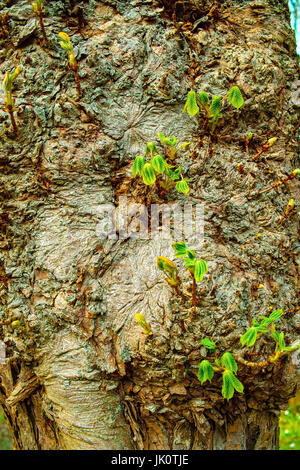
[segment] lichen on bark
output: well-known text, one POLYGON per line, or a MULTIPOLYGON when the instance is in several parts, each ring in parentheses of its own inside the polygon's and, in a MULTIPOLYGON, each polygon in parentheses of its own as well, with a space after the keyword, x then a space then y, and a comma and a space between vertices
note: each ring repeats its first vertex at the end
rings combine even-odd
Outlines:
MULTIPOLYGON (((9 361, 5 367, 0 365, 0 400, 12 431, 16 449, 272 449, 278 447, 278 414, 296 390, 296 367, 287 357, 277 366, 251 370, 240 363, 238 375, 246 390, 227 403, 222 399, 220 379, 202 387, 196 377, 197 365, 207 354, 199 343, 205 335, 214 338, 221 350, 241 354, 239 339, 252 320, 271 306, 293 312, 285 315, 280 324, 289 340, 294 340, 299 332, 297 271, 299 267, 298 220, 295 216, 282 225, 277 224, 290 198, 300 194, 296 179, 277 191, 259 195, 260 191, 299 166, 295 130, 297 123, 297 103, 291 98, 297 76, 297 61, 286 1, 219 1, 213 10, 210 1, 91 1, 80 4, 80 16, 75 1, 47 1, 44 22, 49 43, 44 45, 30 4, 26 1, 0 1, 1 10, 9 14, 9 37, 0 37, 0 75, 20 64, 22 70, 15 87, 19 134, 12 136, 6 114, 0 111, 1 220, 1 290, 0 339, 5 341, 9 361), (191 182, 191 202, 205 205, 205 241, 200 255, 208 262, 209 273, 200 290, 201 302, 195 314, 190 302, 175 296, 156 268, 157 255, 172 256, 171 247, 157 240, 110 240, 101 244, 96 232, 99 205, 107 202, 118 206, 119 189, 126 179, 134 157, 144 151, 145 142, 154 140, 158 131, 193 143, 179 160, 191 182), (213 138, 202 131, 195 119, 181 113, 188 90, 193 89, 223 96, 234 83, 241 88, 246 104, 239 112, 228 108, 213 138), (70 34, 80 66, 81 100, 76 102, 76 87, 56 35, 62 30, 70 34), (249 151, 254 153, 273 135, 279 138, 274 148, 259 161, 251 161, 242 145, 249 130, 255 134, 249 151), (143 337, 133 315, 143 313, 153 329, 153 337, 143 337), (244 175, 237 172, 237 163, 243 163, 244 175), (10 323, 19 319, 20 327, 13 329, 10 323), (262 282, 264 290, 253 288, 262 282)), ((265 357, 272 351, 273 343, 260 341, 254 350, 265 357)), ((190 282, 182 267, 178 267, 187 295, 190 282)))

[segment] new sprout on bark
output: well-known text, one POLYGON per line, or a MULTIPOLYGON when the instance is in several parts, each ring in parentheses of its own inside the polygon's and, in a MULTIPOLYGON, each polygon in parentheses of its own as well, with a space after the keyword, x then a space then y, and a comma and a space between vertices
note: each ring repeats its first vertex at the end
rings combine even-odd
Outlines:
POLYGON ((165 280, 173 289, 174 287, 175 292, 180 295, 180 291, 179 291, 178 287, 181 283, 180 279, 178 275, 178 271, 176 265, 169 259, 165 257, 161 256, 160 255, 157 259, 157 265, 158 269, 162 271, 166 276, 165 280))
MULTIPOLYGON (((243 393, 244 389, 243 385, 238 379, 236 375, 238 370, 237 364, 233 356, 230 352, 226 352, 219 358, 215 358, 213 365, 209 360, 204 360, 200 363, 197 376, 199 381, 203 384, 207 381, 211 382, 215 372, 222 374, 222 378, 223 382, 222 387, 222 394, 224 398, 228 400, 232 398, 235 391, 243 393)), ((206 346, 208 349, 212 349, 206 346)))
POLYGON ((135 314, 135 318, 137 322, 138 322, 143 329, 143 331, 142 333, 148 336, 149 336, 153 335, 150 324, 147 323, 145 319, 144 315, 140 314, 136 313, 138 314, 135 314))
POLYGON ((167 156, 172 160, 176 158, 177 154, 178 151, 187 147, 192 142, 184 142, 179 145, 180 146, 177 145, 178 141, 175 136, 170 137, 166 137, 163 133, 158 133, 157 135, 160 140, 160 142, 166 146, 167 148, 167 156))
POLYGON ((213 352, 216 350, 216 345, 213 340, 210 339, 206 337, 207 338, 205 338, 201 340, 201 345, 205 347, 207 349, 213 352))
MULTIPOLYGON (((238 379, 236 375, 238 370, 236 360, 246 366, 253 368, 261 368, 273 363, 277 363, 283 356, 300 349, 300 340, 295 341, 291 346, 286 346, 283 332, 280 333, 276 331, 274 324, 283 314, 283 309, 273 311, 269 316, 259 316, 260 322, 254 319, 251 326, 241 338, 240 341, 243 347, 252 347, 260 336, 269 333, 273 338, 275 342, 275 348, 274 353, 269 356, 267 360, 257 363, 249 362, 240 357, 234 358, 230 352, 226 352, 220 357, 216 357, 212 363, 207 359, 201 361, 198 370, 198 379, 202 384, 207 381, 211 382, 215 372, 221 373, 223 381, 222 390, 223 397, 228 400, 232 398, 235 391, 242 393, 244 389, 243 385, 238 379)), ((217 347, 213 341, 208 338, 204 338, 201 342, 203 346, 213 353, 215 353, 217 347)))
POLYGON ((36 0, 36 1, 32 3, 32 6, 35 14, 38 19, 43 37, 45 43, 46 41, 47 43, 47 37, 43 21, 43 16, 44 12, 43 7, 43 1, 41 0, 36 0))
POLYGON ((259 194, 262 194, 267 192, 277 187, 287 183, 287 182, 292 180, 299 175, 300 175, 300 169, 298 168, 297 168, 291 172, 287 177, 280 180, 274 183, 274 184, 267 188, 259 192, 259 194))
MULTIPOLYGON (((194 251, 189 249, 185 243, 186 242, 180 242, 172 244, 172 246, 175 251, 175 255, 176 257, 184 259, 186 268, 187 268, 191 276, 193 281, 192 288, 192 302, 193 306, 197 306, 196 291, 196 283, 199 283, 203 281, 204 276, 207 271, 207 266, 206 262, 202 259, 197 259, 194 251)), ((170 286, 172 286, 179 295, 178 287, 181 282, 178 276, 178 271, 176 265, 172 261, 167 258, 161 256, 157 258, 157 267, 167 275, 166 280, 170 286)))
POLYGON ((189 115, 193 116, 197 115, 201 111, 202 111, 206 120, 205 122, 209 122, 210 128, 211 133, 213 133, 218 122, 221 117, 223 116, 221 112, 223 102, 227 99, 234 108, 239 109, 244 105, 244 100, 242 94, 240 90, 237 86, 233 86, 222 100, 221 96, 216 95, 212 97, 212 100, 210 100, 209 95, 203 91, 198 94, 194 91, 190 91, 187 96, 186 102, 184 107, 183 112, 187 112, 189 115))
POLYGON ((77 90, 77 95, 78 99, 80 98, 81 94, 81 89, 79 76, 78 72, 79 68, 79 64, 77 62, 75 58, 73 46, 67 33, 63 32, 59 32, 59 36, 62 40, 60 42, 61 47, 68 53, 69 62, 69 66, 72 71, 73 71, 77 90))
POLYGON ((175 256, 184 260, 186 268, 187 268, 192 278, 192 302, 195 307, 197 305, 196 292, 196 284, 202 282, 205 274, 207 273, 207 263, 202 259, 197 259, 194 251, 188 248, 185 242, 180 242, 178 243, 174 243, 172 246, 175 251, 175 256))
POLYGON ((290 199, 288 203, 284 214, 279 221, 279 223, 281 223, 287 218, 294 212, 295 203, 294 199, 290 199))
POLYGON ((15 100, 12 96, 12 89, 13 83, 17 76, 20 74, 21 70, 18 66, 13 73, 9 75, 9 72, 6 72, 4 80, 2 86, 3 89, 5 94, 5 101, 3 104, 2 108, 4 111, 9 113, 10 118, 14 134, 18 132, 18 128, 14 117, 14 112, 17 108, 15 106, 15 100))
POLYGON ((247 154, 249 154, 249 144, 252 138, 253 138, 253 134, 254 133, 250 132, 246 135, 245 141, 245 145, 247 154))
MULTIPOLYGON (((273 354, 269 356, 267 363, 273 363, 278 361, 282 356, 294 351, 300 348, 299 344, 297 342, 291 346, 286 346, 283 332, 279 333, 276 331, 274 323, 280 319, 284 313, 282 309, 280 309, 272 312, 269 317, 263 316, 259 316, 260 322, 255 319, 252 321, 252 325, 240 339, 242 346, 252 347, 256 342, 259 337, 265 334, 271 334, 275 342, 275 350, 273 354)), ((261 364, 265 365, 265 362, 261 364)))
POLYGON ((186 195, 190 189, 188 185, 189 180, 181 177, 182 167, 176 168, 168 163, 158 152, 156 145, 152 142, 148 142, 146 146, 145 157, 141 156, 137 156, 134 161, 131 171, 133 177, 141 177, 145 185, 152 186, 157 182, 162 188, 168 191, 174 186, 178 192, 180 192, 186 195), (146 160, 147 157, 151 160, 146 160), (180 176, 182 180, 179 180, 180 176))
POLYGON ((262 148, 257 154, 252 157, 254 159, 258 158, 261 154, 268 151, 275 143, 278 139, 277 137, 272 137, 274 138, 271 138, 264 144, 262 148))

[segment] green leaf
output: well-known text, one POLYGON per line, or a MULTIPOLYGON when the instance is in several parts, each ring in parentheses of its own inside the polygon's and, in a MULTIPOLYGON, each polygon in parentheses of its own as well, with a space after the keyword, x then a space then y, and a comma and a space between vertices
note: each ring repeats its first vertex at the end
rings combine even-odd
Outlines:
POLYGON ((213 341, 206 337, 207 338, 202 339, 201 342, 202 345, 209 350, 214 351, 216 350, 216 345, 213 341))
POLYGON ((174 170, 174 172, 171 171, 171 174, 172 178, 174 181, 178 179, 182 172, 182 166, 180 166, 174 170))
POLYGON ((197 259, 192 259, 188 258, 184 260, 185 262, 185 266, 192 272, 194 272, 194 268, 197 261, 195 260, 197 259))
POLYGON ((207 267, 207 263, 204 260, 200 259, 200 260, 196 262, 195 267, 194 275, 195 281, 200 283, 201 282, 203 281, 204 276, 208 269, 207 267))
POLYGON ((241 337, 240 341, 242 345, 243 346, 247 345, 246 346, 250 347, 254 345, 256 341, 257 337, 257 327, 251 327, 251 328, 247 330, 245 334, 241 337))
POLYGON ((220 114, 222 105, 221 98, 220 96, 214 96, 212 100, 212 102, 209 109, 212 116, 216 119, 219 115, 220 114))
POLYGON ((209 107, 210 103, 209 97, 207 93, 203 91, 201 92, 200 92, 198 96, 199 100, 204 107, 207 108, 209 107))
POLYGON ((231 371, 228 371, 228 376, 231 383, 235 390, 240 393, 243 393, 244 389, 244 387, 243 385, 231 371))
POLYGON ((271 322, 272 324, 272 320, 269 319, 271 318, 264 316, 260 315, 258 318, 262 321, 261 322, 260 324, 259 321, 257 326, 259 327, 264 326, 268 326, 271 322))
POLYGON ((188 257, 193 260, 196 258, 195 251, 193 250, 188 249, 186 253, 187 253, 188 257))
POLYGON ((223 381, 222 390, 222 394, 224 398, 228 400, 231 399, 234 393, 234 388, 232 383, 230 379, 230 375, 233 374, 229 371, 224 371, 222 375, 223 381))
POLYGON ((201 383, 202 384, 206 381, 208 380, 211 381, 213 377, 214 373, 213 367, 212 367, 211 363, 207 360, 202 360, 199 366, 198 373, 198 379, 201 383))
POLYGON ((246 136, 245 140, 248 145, 250 141, 253 137, 253 133, 251 132, 249 132, 246 136))
POLYGON ((165 172, 168 177, 173 181, 174 181, 178 180, 180 175, 182 171, 182 167, 180 166, 173 171, 170 169, 175 167, 176 166, 172 166, 166 163, 166 167, 165 172))
POLYGON ((166 139, 165 135, 159 132, 160 133, 157 133, 158 138, 160 139, 161 143, 165 143, 167 139, 166 139))
POLYGON ((221 363, 224 368, 230 371, 237 372, 237 364, 234 358, 230 352, 226 352, 222 355, 221 359, 221 363))
POLYGON ((238 109, 245 105, 244 100, 242 94, 240 90, 237 86, 235 86, 230 89, 230 90, 227 97, 232 106, 238 109))
POLYGON ((185 242, 178 242, 173 244, 172 245, 172 246, 176 253, 175 252, 175 256, 179 257, 186 256, 187 246, 185 242))
POLYGON ((261 325, 257 327, 257 333, 266 333, 270 330, 268 330, 268 326, 267 325, 269 324, 264 324, 262 323, 261 325))
POLYGON ((276 343, 279 343, 279 334, 276 330, 274 326, 273 325, 273 329, 272 327, 271 330, 272 336, 276 343))
POLYGON ((175 187, 176 187, 176 189, 179 193, 188 194, 190 190, 189 186, 187 182, 188 180, 186 179, 184 179, 178 182, 177 183, 175 187))
POLYGON ((178 141, 175 137, 176 136, 172 136, 172 137, 168 139, 169 143, 170 146, 174 147, 178 141))
POLYGON ((199 108, 197 104, 197 100, 196 93, 195 91, 190 91, 187 96, 186 102, 184 107, 183 112, 185 112, 186 111, 189 115, 194 116, 199 112, 199 108))
POLYGON ((284 332, 282 332, 279 334, 279 338, 278 343, 281 351, 282 350, 286 347, 286 346, 284 338, 284 332))
POLYGON ((145 154, 146 156, 150 154, 151 156, 155 153, 153 152, 157 152, 157 148, 154 142, 148 142, 146 145, 146 149, 145 154))
POLYGON ((220 368, 221 366, 221 360, 219 358, 215 358, 215 363, 216 367, 220 368))
POLYGON ((134 161, 132 168, 132 174, 135 178, 137 175, 142 176, 142 170, 145 164, 145 160, 144 157, 140 156, 137 156, 134 161))
POLYGON ((284 314, 283 309, 279 309, 274 311, 270 314, 269 319, 272 322, 278 321, 277 320, 284 314))
POLYGON ((155 183, 156 179, 155 173, 153 168, 151 164, 146 162, 142 169, 142 174, 143 180, 146 185, 152 185, 155 183))
POLYGON ((162 156, 161 155, 157 155, 151 158, 151 164, 155 171, 159 174, 163 174, 165 170, 166 162, 162 156))

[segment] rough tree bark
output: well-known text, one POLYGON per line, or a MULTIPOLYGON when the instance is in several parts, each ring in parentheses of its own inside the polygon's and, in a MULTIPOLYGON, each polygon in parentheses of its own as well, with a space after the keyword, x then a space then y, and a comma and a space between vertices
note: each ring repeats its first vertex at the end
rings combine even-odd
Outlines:
MULTIPOLYGON (((237 357, 242 354, 239 339, 254 317, 278 306, 288 312, 279 323, 289 340, 294 340, 300 327, 297 276, 297 216, 293 216, 283 224, 277 224, 290 198, 300 194, 296 181, 260 196, 259 192, 300 165, 296 161, 297 97, 295 93, 297 66, 294 35, 290 27, 286 0, 222 1, 116 0, 77 2, 69 0, 45 2, 45 27, 50 44, 43 46, 41 34, 29 1, 0 1, 2 12, 9 14, 8 36, 0 38, 0 75, 20 64, 22 72, 15 83, 19 135, 12 136, 7 115, 1 111, 1 290, 0 337, 6 344, 8 362, 0 368, 0 401, 12 431, 15 449, 278 449, 278 416, 296 390, 296 366, 287 357, 277 366, 254 369, 239 364, 239 377, 246 389, 226 403, 221 395, 221 382, 217 376, 210 384, 201 386, 196 376, 198 363, 206 354, 199 341, 207 335, 215 340, 222 351, 231 350, 237 357), (194 314, 190 300, 176 297, 155 267, 157 255, 172 256, 169 248, 157 240, 116 240, 100 243, 96 233, 97 207, 107 201, 117 205, 119 196, 132 193, 128 173, 134 156, 144 151, 145 141, 154 140, 158 131, 193 142, 180 160, 191 183, 190 202, 205 204, 205 242, 200 256, 207 260, 209 273, 199 292, 202 301, 194 314), (213 139, 204 132, 196 119, 181 113, 186 94, 192 88, 223 96, 234 83, 241 88, 247 105, 239 112, 228 107, 213 139), (82 90, 81 100, 76 102, 76 87, 57 37, 59 31, 67 31, 76 47, 82 90), (254 162, 250 157, 273 135, 280 139, 265 157, 254 162), (153 327, 153 338, 144 337, 133 316, 142 312, 153 327), (249 157, 244 150, 244 137, 250 130, 254 134, 249 157), (244 173, 237 171, 237 163, 243 163, 244 173), (261 283, 265 289, 255 289, 261 283)), ((249 360, 260 360, 272 352, 273 342, 260 340, 254 349, 260 356, 244 356, 249 360)), ((190 297, 190 280, 180 266, 184 292, 190 297)))

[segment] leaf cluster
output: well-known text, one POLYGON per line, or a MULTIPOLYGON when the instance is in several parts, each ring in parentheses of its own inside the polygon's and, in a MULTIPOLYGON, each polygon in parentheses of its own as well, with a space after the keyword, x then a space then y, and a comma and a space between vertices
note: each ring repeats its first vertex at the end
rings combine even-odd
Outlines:
POLYGON ((145 156, 137 156, 134 161, 131 171, 133 177, 140 176, 146 186, 153 186, 159 177, 159 183, 161 187, 167 190, 171 189, 174 185, 177 191, 186 195, 190 190, 187 178, 182 178, 179 180, 182 170, 182 166, 176 167, 171 165, 160 155, 154 142, 148 142, 146 146, 145 156), (147 159, 148 156, 150 160, 147 159))
POLYGON ((175 251, 175 256, 184 260, 186 268, 187 268, 194 278, 196 282, 201 283, 203 280, 204 276, 207 272, 208 268, 207 267, 207 263, 202 259, 197 259, 196 256, 195 251, 188 248, 185 242, 178 242, 171 245, 175 251))
POLYGON ((208 94, 204 91, 203 91, 198 94, 192 90, 188 93, 183 112, 187 112, 190 116, 194 116, 200 112, 200 108, 204 112, 205 118, 209 120, 210 129, 213 134, 218 121, 223 116, 221 112, 222 108, 222 104, 226 98, 234 108, 239 109, 244 105, 244 100, 242 94, 238 86, 233 86, 226 95, 223 99, 217 95, 213 96, 211 101, 208 94))
POLYGON ((260 336, 269 332, 271 325, 281 317, 284 313, 282 309, 274 310, 268 317, 264 316, 259 316, 260 322, 253 318, 252 325, 240 339, 242 346, 252 347, 260 336))
MULTIPOLYGON (((5 106, 11 107, 13 110, 15 102, 15 101, 12 96, 12 91, 13 83, 17 76, 20 74, 21 70, 18 66, 12 74, 10 74, 6 71, 4 80, 2 84, 2 89, 4 90, 5 96, 5 106)), ((7 111, 6 107, 4 111, 7 111)))
MULTIPOLYGON (((223 382, 222 389, 222 394, 224 398, 228 400, 232 398, 234 394, 234 390, 240 393, 243 393, 244 389, 243 385, 238 379, 236 375, 238 369, 237 364, 233 356, 230 352, 225 352, 220 359, 216 358, 213 365, 209 360, 204 360, 200 363, 197 376, 199 381, 203 384, 207 381, 211 382, 215 372, 219 372, 222 373, 222 378, 223 382)), ((210 345, 210 340, 207 338, 205 338, 205 342, 210 345)))
POLYGON ((161 143, 168 147, 168 156, 173 160, 176 156, 177 152, 182 149, 185 149, 192 142, 184 142, 179 145, 180 146, 177 145, 178 141, 175 136, 170 137, 166 137, 163 133, 158 133, 157 135, 161 143))

